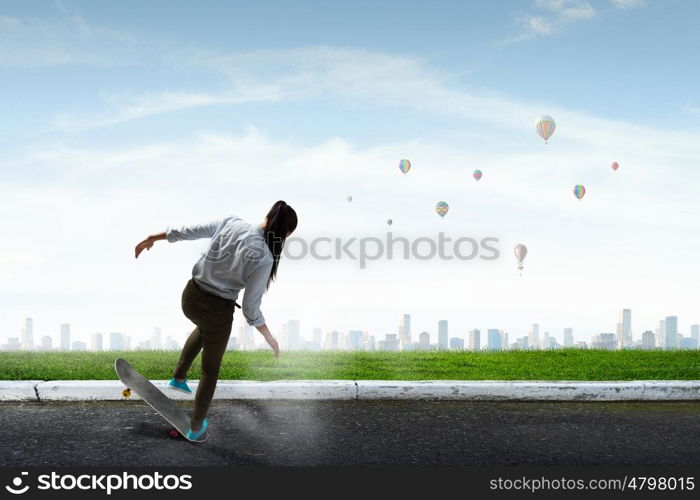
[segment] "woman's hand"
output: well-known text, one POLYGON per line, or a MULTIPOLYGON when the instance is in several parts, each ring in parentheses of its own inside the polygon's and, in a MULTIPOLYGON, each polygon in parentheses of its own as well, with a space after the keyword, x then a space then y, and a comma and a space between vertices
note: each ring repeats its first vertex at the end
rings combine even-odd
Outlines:
POLYGON ((275 338, 270 335, 271 336, 266 336, 265 339, 268 344, 272 349, 274 353, 275 358, 279 358, 280 351, 279 346, 275 338))
POLYGON ((135 250, 135 258, 138 258, 141 253, 145 250, 150 250, 156 241, 166 239, 166 234, 163 232, 153 235, 152 235, 142 241, 136 245, 135 250))
POLYGON ((266 324, 261 325, 256 327, 260 334, 262 334, 264 338, 268 344, 272 349, 276 358, 278 358, 280 353, 279 345, 274 337, 273 337, 266 324))

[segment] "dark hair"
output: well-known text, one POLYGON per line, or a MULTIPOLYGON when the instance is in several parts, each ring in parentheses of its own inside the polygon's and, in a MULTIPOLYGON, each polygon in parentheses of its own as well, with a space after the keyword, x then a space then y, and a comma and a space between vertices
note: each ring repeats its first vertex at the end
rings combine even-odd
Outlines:
POLYGON ((297 226, 297 215, 293 208, 281 200, 273 204, 266 217, 265 223, 263 228, 265 241, 273 257, 273 263, 270 275, 267 284, 268 288, 275 278, 281 253, 287 236, 294 231, 297 226))

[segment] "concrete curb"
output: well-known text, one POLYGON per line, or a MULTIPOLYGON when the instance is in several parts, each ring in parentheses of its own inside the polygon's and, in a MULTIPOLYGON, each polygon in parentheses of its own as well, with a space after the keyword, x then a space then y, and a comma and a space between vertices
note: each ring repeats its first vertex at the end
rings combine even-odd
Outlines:
MULTIPOLYGON (((700 381, 483 381, 406 381, 354 380, 273 381, 269 382, 220 380, 214 397, 218 400, 371 400, 416 399, 481 401, 700 401, 700 381)), ((0 381, 0 401, 117 401, 140 400, 139 396, 133 393, 128 397, 123 396, 124 385, 119 381, 101 380, 73 381, 0 381)), ((152 382, 172 398, 179 400, 192 400, 194 396, 169 389, 165 380, 152 382)), ((197 382, 192 381, 190 387, 196 392, 197 382)))
MULTIPOLYGON (((214 398, 222 400, 281 399, 310 400, 327 399, 357 399, 357 386, 354 381, 340 380, 316 381, 276 381, 268 382, 222 380, 218 382, 214 398)), ((142 399, 134 393, 125 398, 122 393, 125 387, 120 381, 50 381, 37 383, 37 393, 40 401, 75 401, 98 400, 113 401, 142 399)), ((171 399, 184 400, 193 400, 194 394, 188 394, 169 388, 167 380, 153 380, 154 385, 165 392, 171 399)), ((195 393, 198 385, 196 381, 188 383, 195 393)))
POLYGON ((36 400, 38 399, 35 387, 42 381, 0 381, 0 401, 25 401, 36 400))
POLYGON ((425 399, 489 401, 632 401, 700 400, 700 381, 547 381, 373 381, 358 381, 358 399, 425 399))

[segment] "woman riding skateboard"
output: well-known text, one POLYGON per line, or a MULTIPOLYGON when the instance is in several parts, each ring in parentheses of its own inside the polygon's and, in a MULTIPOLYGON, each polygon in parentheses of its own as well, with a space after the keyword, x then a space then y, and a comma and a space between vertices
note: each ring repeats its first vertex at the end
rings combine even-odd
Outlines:
POLYGON ((234 215, 208 223, 177 228, 168 227, 166 231, 149 236, 135 247, 136 259, 145 250, 150 250, 156 241, 165 240, 172 242, 205 238, 211 238, 207 250, 194 266, 191 279, 185 287, 182 296, 182 308, 184 313, 196 326, 185 343, 169 386, 191 394, 186 375, 194 359, 202 350, 201 373, 187 439, 196 440, 204 434, 208 425, 206 415, 216 387, 221 363, 231 331, 234 310, 239 292, 245 288, 242 304, 242 312, 249 325, 257 327, 278 358, 280 348, 267 326, 260 309, 261 297, 275 278, 284 242, 297 226, 297 215, 293 208, 282 201, 274 203, 261 225, 255 226, 234 215))

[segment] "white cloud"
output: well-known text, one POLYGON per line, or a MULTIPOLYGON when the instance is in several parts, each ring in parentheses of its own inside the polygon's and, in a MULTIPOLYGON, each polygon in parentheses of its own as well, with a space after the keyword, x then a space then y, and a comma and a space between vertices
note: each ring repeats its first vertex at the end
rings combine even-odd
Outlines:
POLYGON ((49 130, 59 130, 69 132, 73 132, 114 125, 151 116, 174 111, 213 105, 231 105, 251 102, 272 101, 278 100, 277 90, 271 87, 260 87, 215 94, 209 94, 202 92, 175 92, 169 91, 135 96, 115 95, 104 95, 104 101, 112 110, 99 116, 91 115, 81 115, 73 113, 59 113, 52 119, 49 130))
POLYGON ((542 103, 526 103, 505 96, 452 88, 447 83, 449 77, 419 59, 360 50, 319 48, 264 50, 232 55, 201 55, 187 60, 198 70, 204 69, 226 75, 230 80, 230 90, 217 93, 195 92, 181 93, 167 92, 131 97, 121 96, 108 98, 114 112, 96 117, 79 117, 64 115, 56 118, 54 125, 68 130, 119 123, 173 110, 209 105, 233 105, 240 102, 262 101, 273 102, 307 99, 336 99, 343 102, 368 103, 388 109, 410 109, 433 114, 460 117, 498 129, 532 134, 532 120, 545 110, 563 124, 556 132, 558 140, 614 150, 631 147, 655 156, 659 149, 672 149, 675 155, 696 155, 696 135, 691 132, 657 130, 631 123, 599 118, 580 112, 555 107, 542 103))
POLYGON ((618 9, 625 10, 637 8, 646 4, 646 0, 611 0, 612 5, 618 9))
POLYGON ((564 20, 572 20, 589 19, 595 16, 595 10, 589 2, 584 0, 536 0, 535 5, 540 8, 554 12, 564 20))
POLYGON ((517 19, 522 28, 522 32, 518 35, 507 40, 506 43, 520 42, 532 39, 539 36, 548 36, 563 32, 570 23, 592 19, 597 14, 595 9, 587 0, 535 0, 534 7, 542 13, 520 15, 517 19))
POLYGON ((36 68, 69 65, 124 66, 134 65, 153 55, 156 45, 154 40, 143 34, 138 35, 88 23, 78 15, 70 16, 66 15, 55 19, 21 18, 0 16, 0 66, 36 68))

